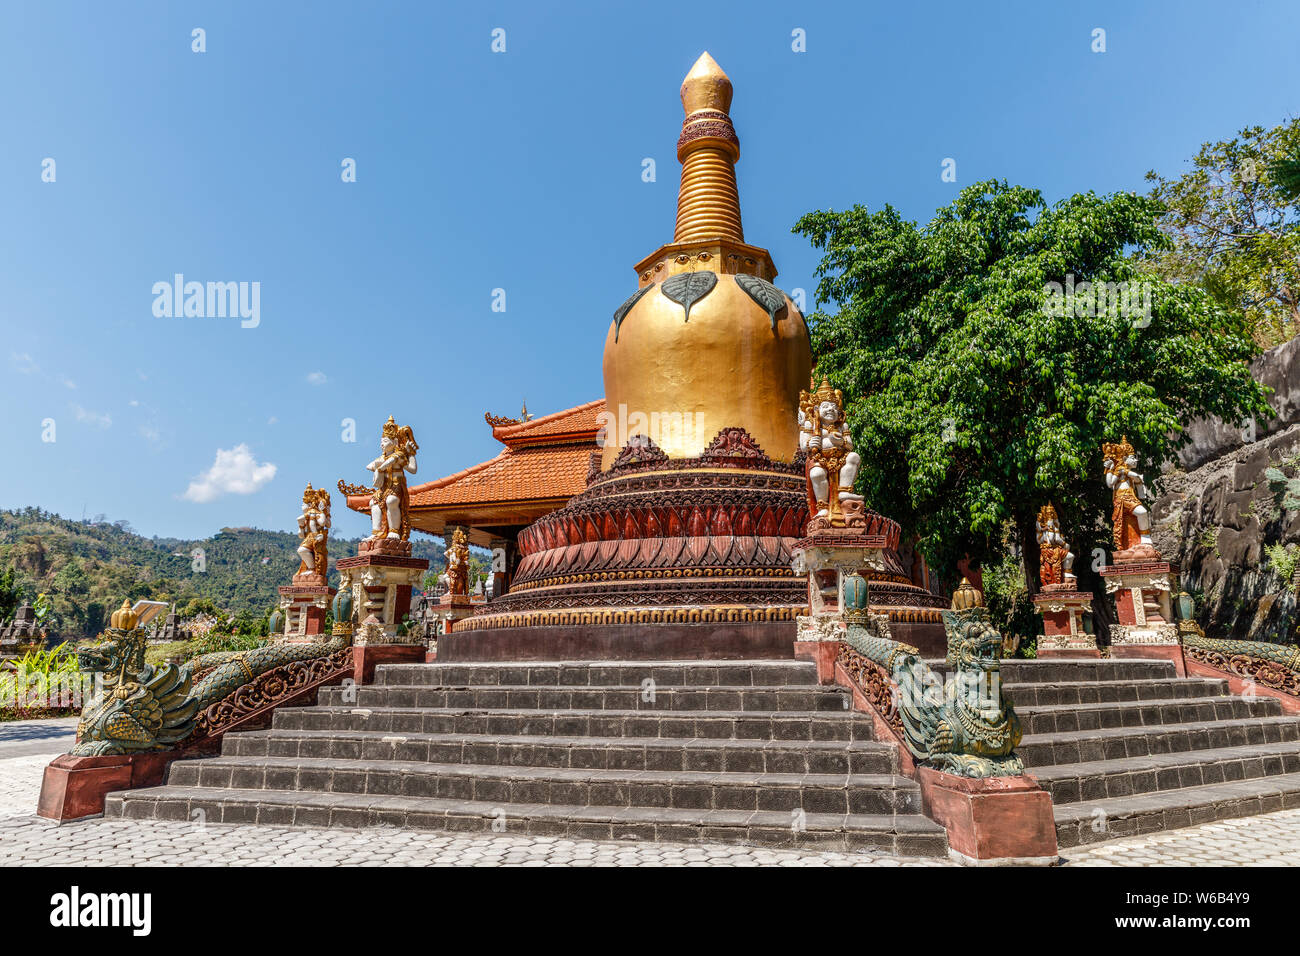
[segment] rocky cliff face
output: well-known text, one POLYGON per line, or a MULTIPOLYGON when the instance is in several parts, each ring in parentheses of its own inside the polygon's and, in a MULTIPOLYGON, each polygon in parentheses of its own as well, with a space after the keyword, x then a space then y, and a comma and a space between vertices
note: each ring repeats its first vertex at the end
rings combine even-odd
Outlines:
POLYGON ((1264 549, 1280 543, 1300 548, 1300 512, 1283 508, 1284 489, 1269 481, 1265 470, 1276 467, 1289 477, 1300 477, 1300 337, 1265 353, 1251 367, 1257 379, 1274 391, 1269 400, 1278 417, 1251 427, 1212 421, 1194 422, 1188 429, 1194 441, 1179 456, 1183 468, 1164 474, 1152 512, 1155 543, 1165 557, 1181 565, 1181 586, 1198 597, 1199 619, 1209 636, 1280 642, 1293 640, 1298 608, 1287 568, 1274 562, 1264 549))

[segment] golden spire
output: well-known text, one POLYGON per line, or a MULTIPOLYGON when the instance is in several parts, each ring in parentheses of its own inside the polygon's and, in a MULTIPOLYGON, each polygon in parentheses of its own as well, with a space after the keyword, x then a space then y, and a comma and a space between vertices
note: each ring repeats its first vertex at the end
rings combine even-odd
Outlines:
POLYGON ((681 89, 681 99, 686 114, 677 150, 682 169, 674 243, 720 238, 744 242, 734 166, 739 157, 739 142, 728 113, 732 97, 732 86, 727 76, 708 53, 704 51, 684 79, 681 89))

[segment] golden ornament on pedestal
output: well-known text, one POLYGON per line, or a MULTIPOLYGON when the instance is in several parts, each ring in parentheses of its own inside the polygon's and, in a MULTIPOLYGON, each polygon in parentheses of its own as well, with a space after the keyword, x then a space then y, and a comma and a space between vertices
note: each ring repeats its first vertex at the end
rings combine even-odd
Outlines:
POLYGON ((963 577, 959 586, 953 596, 951 607, 953 611, 963 611, 985 607, 985 601, 982 592, 975 588, 967 578, 963 577))
POLYGON ((130 600, 124 599, 120 608, 111 615, 110 624, 112 628, 127 631, 132 630, 137 626, 138 616, 134 613, 130 600))

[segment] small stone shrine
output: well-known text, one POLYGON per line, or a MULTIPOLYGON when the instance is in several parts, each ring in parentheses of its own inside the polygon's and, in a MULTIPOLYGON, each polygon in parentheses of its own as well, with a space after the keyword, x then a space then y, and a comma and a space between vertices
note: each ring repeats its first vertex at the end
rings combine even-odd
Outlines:
POLYGON ((368 494, 371 502, 372 534, 360 542, 358 555, 340 559, 335 563, 340 575, 339 589, 351 589, 358 624, 353 637, 353 646, 416 644, 416 638, 408 633, 407 617, 412 607, 412 589, 421 584, 429 561, 411 556, 409 506, 406 474, 416 474, 417 445, 410 426, 399 426, 391 416, 382 428, 379 456, 365 467, 374 474, 373 487, 351 485, 339 480, 339 491, 345 495, 368 494))
POLYGON ((1115 549, 1111 564, 1100 571, 1108 593, 1114 597, 1118 620, 1111 628, 1111 651, 1114 656, 1143 657, 1154 656, 1181 659, 1177 653, 1179 641, 1172 605, 1172 595, 1177 589, 1178 566, 1162 559, 1151 538, 1151 515, 1142 500, 1148 497, 1143 476, 1135 470, 1138 462, 1134 448, 1124 436, 1119 443, 1105 443, 1103 450, 1106 483, 1113 491, 1113 538, 1115 549))
POLYGON ((1043 618, 1043 630, 1037 639, 1037 657, 1100 657, 1096 639, 1084 626, 1084 613, 1091 615, 1093 594, 1077 590, 1077 579, 1072 570, 1075 557, 1062 535, 1058 517, 1053 505, 1049 503, 1040 510, 1035 524, 1040 551, 1040 592, 1033 597, 1033 603, 1043 618))
POLYGON ((330 508, 331 498, 328 489, 315 489, 309 482, 302 497, 302 511, 297 520, 300 542, 297 552, 300 558, 300 567, 293 577, 291 585, 279 587, 280 601, 277 613, 272 616, 270 631, 273 640, 296 641, 322 639, 328 608, 336 590, 328 586, 328 541, 331 525, 330 508))

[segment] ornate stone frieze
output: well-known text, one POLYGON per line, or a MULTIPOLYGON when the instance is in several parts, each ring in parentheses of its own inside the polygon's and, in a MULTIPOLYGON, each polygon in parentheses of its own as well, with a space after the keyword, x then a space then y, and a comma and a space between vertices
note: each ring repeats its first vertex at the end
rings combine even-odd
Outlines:
POLYGON ((1300 697, 1300 646, 1209 638, 1190 629, 1182 634, 1183 652, 1188 658, 1296 697, 1300 697))
POLYGON ((1179 644, 1179 636, 1175 623, 1161 622, 1157 623, 1137 624, 1139 625, 1111 624, 1111 642, 1113 646, 1175 645, 1179 644))

